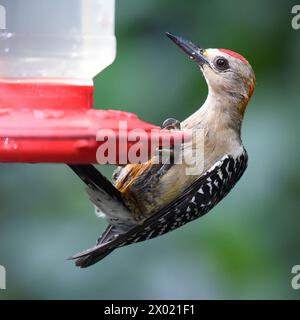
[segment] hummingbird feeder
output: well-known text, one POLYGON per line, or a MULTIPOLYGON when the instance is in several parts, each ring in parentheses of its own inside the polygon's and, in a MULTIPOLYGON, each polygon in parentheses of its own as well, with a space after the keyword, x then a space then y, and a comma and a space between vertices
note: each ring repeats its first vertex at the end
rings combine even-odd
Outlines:
POLYGON ((0 162, 55 163, 97 163, 96 155, 97 149, 104 141, 97 141, 97 133, 103 129, 108 129, 108 140, 111 133, 117 137, 118 145, 116 163, 121 156, 127 158, 128 149, 133 142, 124 137, 130 130, 143 130, 147 135, 147 143, 154 137, 159 144, 167 137, 172 141, 183 138, 183 132, 162 130, 158 127, 140 120, 136 115, 116 110, 97 110, 93 108, 93 77, 113 62, 116 54, 116 41, 114 33, 114 18, 115 0, 49 0, 45 1, 33 0, 3 0, 0 6, 0 162), (119 130, 119 121, 126 121, 126 132, 119 130), (156 133, 149 135, 154 128, 156 133))

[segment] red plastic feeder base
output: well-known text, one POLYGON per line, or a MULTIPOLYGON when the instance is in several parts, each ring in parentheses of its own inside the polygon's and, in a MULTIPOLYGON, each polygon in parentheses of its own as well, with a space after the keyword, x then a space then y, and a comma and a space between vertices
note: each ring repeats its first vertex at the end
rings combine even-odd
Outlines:
MULTIPOLYGON (((115 164, 127 162, 128 150, 135 141, 128 141, 127 134, 134 129, 141 129, 148 134, 146 139, 140 141, 150 147, 150 138, 160 144, 169 139, 182 139, 184 133, 173 131, 159 130, 158 127, 142 121, 135 114, 113 110, 96 110, 92 108, 93 100, 93 86, 50 83, 2 82, 0 86, 0 162, 50 163, 97 163, 96 155, 99 146, 106 141, 97 141, 97 134, 105 130, 108 140, 112 136, 116 136, 116 151, 115 164), (120 131, 120 121, 128 127, 120 131)), ((151 148, 149 148, 148 156, 150 157, 151 148)))

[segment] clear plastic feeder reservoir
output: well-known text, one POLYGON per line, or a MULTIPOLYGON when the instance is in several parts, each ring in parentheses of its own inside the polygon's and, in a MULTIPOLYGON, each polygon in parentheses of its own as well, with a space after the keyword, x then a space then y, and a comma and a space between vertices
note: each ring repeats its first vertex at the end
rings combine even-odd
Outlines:
POLYGON ((114 32, 114 22, 115 0, 2 0, 1 5, 3 27, 0 33, 1 40, 0 45, 0 76, 5 80, 28 81, 38 79, 38 81, 79 82, 85 83, 90 80, 96 75, 113 62, 116 54, 116 42, 114 32))
MULTIPOLYGON (((97 133, 103 129, 108 129, 109 135, 115 135, 117 148, 115 163, 119 163, 120 156, 126 159, 131 142, 124 138, 124 130, 120 132, 120 121, 126 121, 126 130, 143 129, 150 141, 150 130, 159 128, 140 120, 132 114, 115 110, 93 110, 93 77, 113 62, 116 54, 116 41, 114 33, 114 22, 115 0, 3 0, 0 4, 0 162, 33 162, 95 163, 98 148, 104 141, 97 141, 97 133)), ((157 131, 157 141, 168 133, 157 131)), ((174 137, 176 131, 169 134, 174 137)), ((182 134, 177 132, 177 136, 182 134)))

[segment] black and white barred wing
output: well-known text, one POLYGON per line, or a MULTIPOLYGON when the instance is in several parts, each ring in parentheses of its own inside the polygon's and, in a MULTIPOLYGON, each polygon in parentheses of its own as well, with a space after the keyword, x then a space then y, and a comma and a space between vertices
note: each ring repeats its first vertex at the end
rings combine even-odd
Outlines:
POLYGON ((131 235, 128 233, 123 235, 118 238, 118 247, 153 238, 166 233, 202 216, 210 210, 220 201, 226 196, 243 174, 247 166, 247 154, 244 153, 236 159, 229 155, 224 157, 202 176, 191 185, 179 198, 145 221, 142 225, 130 230, 131 235), (124 237, 126 241, 121 242, 124 237))
POLYGON ((235 157, 230 155, 226 155, 197 180, 188 188, 177 199, 161 210, 146 220, 142 225, 136 226, 125 233, 121 234, 116 233, 112 240, 111 237, 107 243, 105 240, 105 234, 113 226, 109 226, 100 239, 95 247, 80 253, 72 257, 72 259, 78 259, 76 265, 82 267, 87 267, 97 262, 117 248, 134 243, 150 239, 162 235, 204 215, 218 203, 221 199, 225 197, 242 175, 247 166, 247 154, 244 150, 239 156, 235 157))

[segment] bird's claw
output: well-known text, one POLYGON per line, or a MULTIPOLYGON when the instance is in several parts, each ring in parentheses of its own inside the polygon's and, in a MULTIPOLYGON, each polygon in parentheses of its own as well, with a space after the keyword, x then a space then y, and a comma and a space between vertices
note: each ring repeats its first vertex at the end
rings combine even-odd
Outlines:
MULTIPOLYGON (((160 160, 160 163, 168 163, 164 161, 170 161, 170 163, 173 163, 174 159, 174 146, 166 147, 159 146, 157 150, 157 154, 160 160)), ((180 121, 177 120, 173 118, 168 118, 163 122, 162 127, 162 129, 171 130, 181 130, 181 126, 180 121)))
POLYGON ((173 130, 181 130, 181 125, 179 121, 173 118, 169 118, 165 120, 162 125, 162 129, 173 130))

